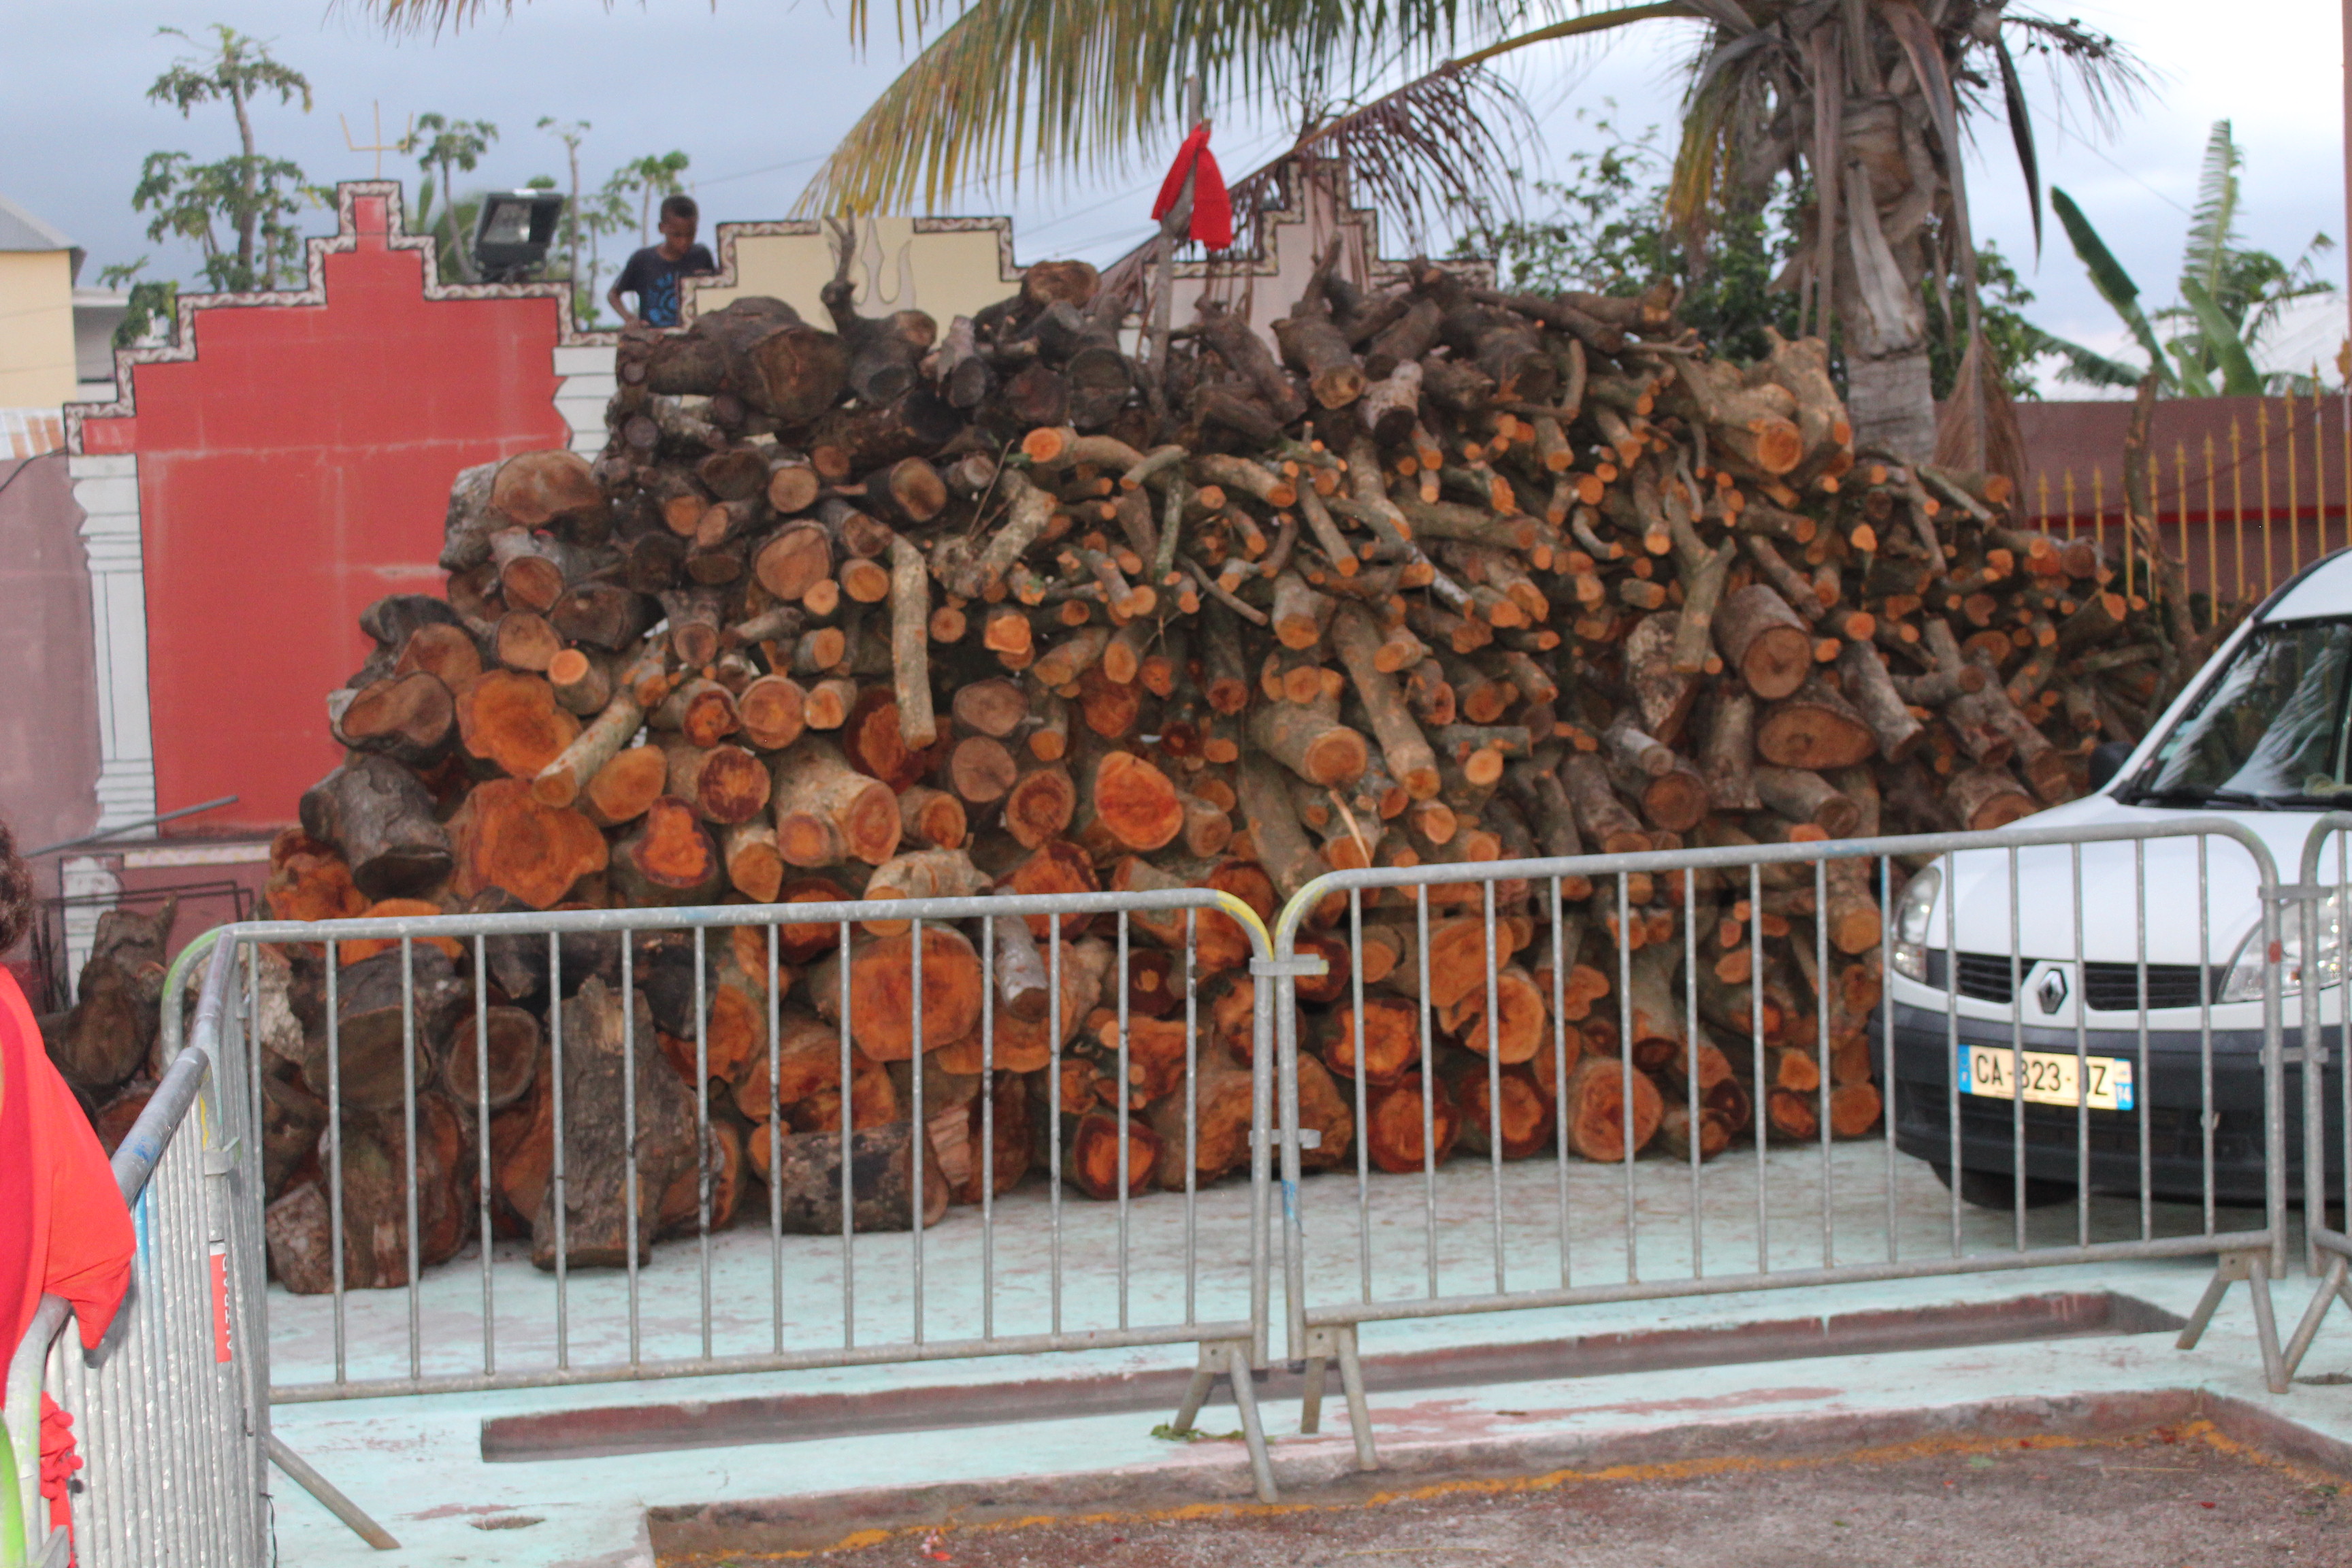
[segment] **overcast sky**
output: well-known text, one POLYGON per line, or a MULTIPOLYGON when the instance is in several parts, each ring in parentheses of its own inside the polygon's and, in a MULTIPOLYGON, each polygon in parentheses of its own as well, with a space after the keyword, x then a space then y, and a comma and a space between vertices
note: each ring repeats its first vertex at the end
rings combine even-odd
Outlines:
MULTIPOLYGON (((91 254, 84 282, 102 266, 152 253, 164 272, 193 275, 190 251, 148 241, 128 199, 144 153, 166 147, 214 158, 234 147, 226 110, 202 109, 190 122, 144 99, 145 86, 187 46, 155 30, 221 21, 268 40, 279 58, 306 73, 318 94, 312 113, 266 105, 257 114, 263 149, 296 160, 317 182, 371 175, 375 155, 346 150, 341 120, 365 143, 379 103, 388 141, 421 110, 496 121, 503 136, 480 173, 486 185, 562 174, 562 149, 533 126, 543 116, 591 121, 583 177, 596 184, 616 162, 677 147, 692 157, 691 181, 709 222, 783 216, 815 163, 902 62, 885 5, 870 56, 852 49, 837 6, 763 0, 539 0, 490 25, 441 39, 392 40, 322 0, 86 0, 22 8, 0 53, 0 190, 68 233, 91 254)), ((2155 303, 2168 301, 2201 151, 2212 120, 2230 117, 2247 158, 2242 228, 2248 240, 2294 258, 2318 230, 2343 236, 2342 45, 2336 0, 2248 0, 2221 26, 2210 0, 2080 0, 2053 9, 2116 33, 2141 54, 2156 86, 2112 137, 2058 110, 2031 65, 2047 180, 2074 194, 2155 303)), ((1531 174, 1591 133, 1577 117, 1613 99, 1622 125, 1672 124, 1685 26, 1665 24, 1610 45, 1527 50, 1512 68, 1525 97, 1540 111, 1546 140, 1527 160, 1531 174)), ((1018 191, 966 190, 956 210, 1013 213, 1020 260, 1070 254, 1106 259, 1148 231, 1149 200, 1169 147, 1122 178, 1024 177, 1018 191)), ((2119 341, 2111 313, 2089 289, 2053 220, 2037 268, 2027 207, 2005 134, 1979 148, 1970 180, 1979 231, 2021 262, 2040 301, 2032 313, 2050 331, 2106 344, 2119 341)), ((1250 167, 1282 143, 1281 132, 1228 108, 1216 142, 1229 174, 1250 167)), ((389 156, 383 168, 413 180, 415 168, 389 156)), ((2325 264, 2340 281, 2342 252, 2325 264)))

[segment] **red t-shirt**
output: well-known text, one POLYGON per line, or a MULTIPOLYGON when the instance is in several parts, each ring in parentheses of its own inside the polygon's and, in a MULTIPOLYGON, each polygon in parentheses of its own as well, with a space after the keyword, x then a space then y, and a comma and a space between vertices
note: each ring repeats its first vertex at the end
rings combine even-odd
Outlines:
POLYGON ((131 1222, 105 1152, 79 1103, 50 1061, 31 1010, 13 976, 0 970, 0 1363, 12 1355, 43 1294, 59 1295, 73 1306, 86 1349, 97 1347, 127 1290, 135 1245, 131 1222))

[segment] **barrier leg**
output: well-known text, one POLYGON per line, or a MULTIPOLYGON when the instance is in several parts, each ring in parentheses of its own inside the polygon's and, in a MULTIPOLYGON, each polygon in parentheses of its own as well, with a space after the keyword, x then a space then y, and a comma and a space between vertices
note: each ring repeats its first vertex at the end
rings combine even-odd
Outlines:
POLYGON ((1224 1356, 1235 1402, 1240 1414, 1258 1498, 1268 1504, 1279 1500, 1255 1396, 1248 1344, 1239 1341, 1226 1343, 1224 1356))
POLYGON ((2263 1250, 2225 1252, 2217 1260, 2215 1273, 2175 1344, 2184 1351, 2195 1348, 2231 1283, 2244 1280, 2252 1294, 2266 1384, 2273 1393, 2283 1394, 2288 1391, 2290 1374, 2279 1343, 2270 1289, 2269 1257, 2263 1250))
POLYGON ((1199 1415, 1213 1390, 1216 1376, 1224 1370, 1222 1346, 1205 1342, 1198 1347, 1198 1363, 1189 1384, 1183 1399, 1171 1426, 1172 1432, 1182 1435, 1194 1429, 1199 1415))
POLYGON ((387 1531, 271 1432, 265 1437, 270 1460, 375 1550, 399 1550, 399 1542, 387 1531))
MULTIPOLYGON (((1321 1405, 1325 1392, 1328 1357, 1320 1353, 1310 1353, 1306 1361, 1299 1431, 1302 1435, 1315 1435, 1319 1432, 1321 1405)), ((1309 1335, 1310 1345, 1315 1344, 1319 1330, 1309 1335)))
POLYGON ((1348 1405, 1359 1469, 1368 1471, 1379 1468, 1370 1413, 1361 1371, 1355 1328, 1351 1325, 1334 1330, 1341 1377, 1348 1405))
POLYGON ((2332 1303, 2340 1299, 2352 1309, 2352 1259, 2339 1254, 2333 1257, 2307 1309, 2284 1352, 2284 1372, 2290 1380, 2298 1369, 2332 1303))

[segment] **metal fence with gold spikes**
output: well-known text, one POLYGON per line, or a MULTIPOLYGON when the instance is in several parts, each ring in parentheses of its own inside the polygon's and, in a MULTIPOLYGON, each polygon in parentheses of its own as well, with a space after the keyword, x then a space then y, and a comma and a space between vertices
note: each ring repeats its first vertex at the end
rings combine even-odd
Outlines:
MULTIPOLYGON (((2173 557, 2183 563, 2190 587, 2225 605, 2256 604, 2312 561, 2352 543, 2352 514, 2346 502, 2352 482, 2352 403, 2342 390, 2315 395, 2179 400, 2158 404, 2150 439, 2156 531, 2173 557)), ((2137 576, 2138 545, 2126 536, 2122 455, 2129 403, 2020 405, 2029 459, 2024 512, 2042 530, 2065 537, 2094 536, 2137 576)))

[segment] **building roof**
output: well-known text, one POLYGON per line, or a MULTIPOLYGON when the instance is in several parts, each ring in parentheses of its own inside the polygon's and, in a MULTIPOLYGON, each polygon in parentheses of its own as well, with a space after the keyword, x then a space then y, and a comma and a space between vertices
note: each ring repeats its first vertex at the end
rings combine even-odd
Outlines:
POLYGON ((0 194, 0 251, 17 252, 68 251, 73 272, 78 275, 85 252, 65 235, 32 213, 0 194))

